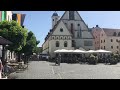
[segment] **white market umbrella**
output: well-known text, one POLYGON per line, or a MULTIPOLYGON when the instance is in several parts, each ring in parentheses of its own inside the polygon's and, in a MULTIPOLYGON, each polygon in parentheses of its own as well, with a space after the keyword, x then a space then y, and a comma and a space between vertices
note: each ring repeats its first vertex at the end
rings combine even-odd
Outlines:
POLYGON ((96 51, 94 50, 90 50, 85 52, 89 53, 96 53, 96 51))
POLYGON ((57 53, 61 50, 59 49, 57 50, 53 51, 56 53, 57 53))
POLYGON ((72 52, 77 53, 86 53, 86 51, 81 50, 77 49, 72 52))
POLYGON ((110 51, 105 50, 99 49, 101 50, 96 50, 96 52, 101 53, 113 53, 110 51))

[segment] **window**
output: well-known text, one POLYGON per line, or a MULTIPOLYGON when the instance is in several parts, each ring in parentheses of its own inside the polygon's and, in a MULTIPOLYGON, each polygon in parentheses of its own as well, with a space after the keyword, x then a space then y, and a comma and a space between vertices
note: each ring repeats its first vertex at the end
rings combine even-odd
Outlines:
POLYGON ((54 19, 53 20, 54 22, 54 19))
POLYGON ((76 44, 74 40, 72 40, 72 47, 75 47, 76 44))
POLYGON ((111 42, 113 42, 113 39, 111 39, 111 42))
POLYGON ((61 38, 62 40, 62 37, 61 38))
POLYGON ((56 47, 59 47, 59 41, 56 41, 56 47))
POLYGON ((120 32, 119 31, 118 36, 120 36, 120 32))
POLYGON ((80 26, 80 24, 77 25, 80 26))
POLYGON ((116 32, 115 33, 114 31, 113 36, 116 36, 116 32))
POLYGON ((96 45, 96 42, 95 43, 96 45))
POLYGON ((54 37, 51 38, 54 39, 54 37))
POLYGON ((101 45, 101 49, 104 49, 102 47, 101 45))
POLYGON ((102 44, 102 39, 101 42, 102 44))
POLYGON ((69 18, 70 20, 74 20, 74 11, 69 11, 69 18))
POLYGON ((104 41, 105 43, 105 40, 104 41))
POLYGON ((102 35, 103 37, 103 34, 102 35))
POLYGON ((118 42, 118 39, 116 39, 116 42, 118 42))
POLYGON ((67 47, 67 41, 64 42, 64 47, 67 47))
POLYGON ((65 37, 64 39, 66 40, 68 38, 65 37))
POLYGON ((117 50, 119 47, 120 46, 117 46, 117 50))
POLYGON ((97 36, 96 37, 97 39, 97 36))
POLYGON ((105 50, 105 45, 104 48, 105 50))
POLYGON ((58 38, 59 37, 55 38, 58 39, 58 38))
POLYGON ((93 44, 93 42, 91 41, 84 41, 84 46, 92 46, 93 44))
POLYGON ((113 46, 111 46, 111 49, 113 49, 113 46))
POLYGON ((61 27, 60 32, 63 32, 63 28, 62 29, 61 27))

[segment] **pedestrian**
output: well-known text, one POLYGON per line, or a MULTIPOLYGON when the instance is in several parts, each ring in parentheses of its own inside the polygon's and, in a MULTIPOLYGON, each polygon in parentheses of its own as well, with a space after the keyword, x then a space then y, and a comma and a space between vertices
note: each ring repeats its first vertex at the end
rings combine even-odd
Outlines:
POLYGON ((61 60, 61 54, 59 54, 58 66, 59 64, 60 66, 61 60))

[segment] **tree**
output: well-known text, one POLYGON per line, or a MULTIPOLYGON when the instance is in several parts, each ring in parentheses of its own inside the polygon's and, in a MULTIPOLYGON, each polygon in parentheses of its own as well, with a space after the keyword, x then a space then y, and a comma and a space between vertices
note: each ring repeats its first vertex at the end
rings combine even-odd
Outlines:
POLYGON ((24 53, 26 60, 25 58, 25 62, 28 58, 28 56, 29 58, 31 54, 32 55, 36 50, 37 46, 40 42, 39 40, 38 42, 33 32, 31 31, 27 33, 29 34, 28 35, 26 41, 26 45, 23 47, 22 52, 24 53))
MULTIPOLYGON (((22 28, 16 21, 4 21, 0 22, 0 36, 1 36, 11 41, 12 43, 13 41, 13 44, 7 47, 10 51, 16 51, 14 52, 18 53, 19 57, 20 56, 22 48, 26 45, 27 31, 27 29, 26 28, 22 28)), ((19 60, 17 61, 20 61, 20 57, 19 60)))
POLYGON ((42 48, 38 47, 36 47, 34 52, 38 55, 39 54, 42 52, 42 48))

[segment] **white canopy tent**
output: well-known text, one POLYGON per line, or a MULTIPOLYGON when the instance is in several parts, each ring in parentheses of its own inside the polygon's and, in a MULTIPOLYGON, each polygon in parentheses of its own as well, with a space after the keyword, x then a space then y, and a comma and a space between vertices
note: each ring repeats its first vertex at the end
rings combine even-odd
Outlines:
POLYGON ((99 49, 101 50, 96 50, 97 53, 112 53, 112 51, 110 51, 99 49))
POLYGON ((85 52, 89 53, 96 53, 96 51, 94 50, 90 50, 85 52))
POLYGON ((72 52, 74 53, 86 53, 86 51, 81 50, 77 49, 72 52))

